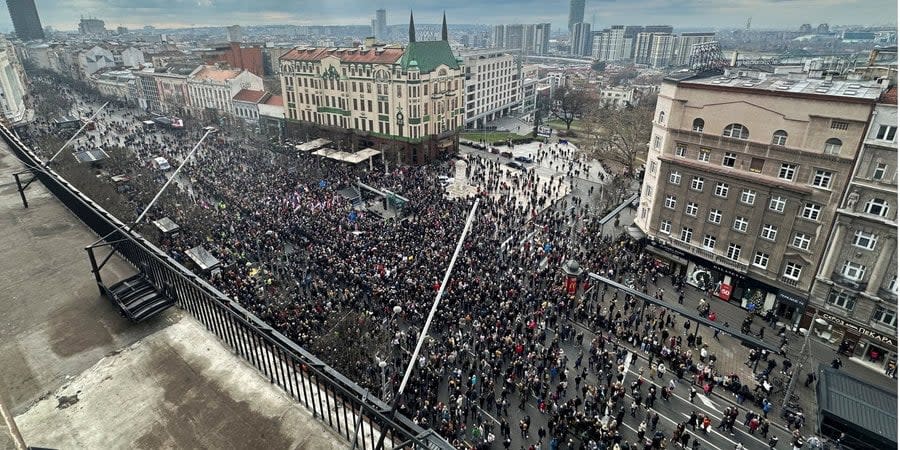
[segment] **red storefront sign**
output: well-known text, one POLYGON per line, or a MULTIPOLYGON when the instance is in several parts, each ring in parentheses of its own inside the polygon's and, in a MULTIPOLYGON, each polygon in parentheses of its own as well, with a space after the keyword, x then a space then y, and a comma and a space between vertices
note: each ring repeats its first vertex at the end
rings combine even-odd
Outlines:
POLYGON ((730 298, 732 292, 732 288, 730 284, 721 283, 719 291, 719 298, 723 300, 728 301, 730 298))

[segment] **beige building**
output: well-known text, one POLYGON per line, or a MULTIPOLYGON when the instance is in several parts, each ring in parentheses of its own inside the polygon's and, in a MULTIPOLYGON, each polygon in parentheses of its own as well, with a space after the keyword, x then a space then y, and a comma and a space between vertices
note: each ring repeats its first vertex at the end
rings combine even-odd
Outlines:
POLYGON ((407 47, 374 45, 373 39, 358 48, 321 48, 299 47, 281 56, 281 78, 288 132, 302 137, 313 129, 312 134, 327 134, 331 139, 353 149, 374 148, 396 157, 399 163, 422 164, 446 153, 455 152, 458 146, 458 130, 464 125, 465 109, 464 99, 465 85, 464 65, 453 54, 446 37, 446 25, 443 32, 444 40, 417 42, 410 22, 410 41, 407 47))
POLYGON ((897 126, 897 88, 893 87, 884 93, 875 108, 874 114, 832 230, 829 247, 813 286, 810 307, 800 325, 811 330, 814 336, 860 358, 864 362, 876 365, 882 370, 892 359, 896 364, 897 354, 897 126))
POLYGON ((186 81, 188 92, 189 106, 197 117, 208 111, 214 111, 218 114, 234 115, 234 105, 232 99, 243 89, 260 91, 264 90, 262 78, 246 70, 240 69, 229 69, 219 66, 202 65, 198 67, 188 76, 186 81))
POLYGON ((682 72, 665 79, 660 89, 636 225, 648 235, 663 260, 685 275, 689 283, 709 289, 721 298, 738 301, 761 312, 771 309, 786 323, 798 323, 830 235, 833 222, 875 102, 882 90, 878 83, 812 79, 790 79, 769 74, 753 73, 744 68, 724 75, 700 76, 682 72))
POLYGON ((482 50, 465 52, 460 54, 465 68, 465 91, 466 126, 480 128, 487 122, 509 115, 520 109, 522 101, 522 76, 515 56, 498 49, 488 49, 482 50))

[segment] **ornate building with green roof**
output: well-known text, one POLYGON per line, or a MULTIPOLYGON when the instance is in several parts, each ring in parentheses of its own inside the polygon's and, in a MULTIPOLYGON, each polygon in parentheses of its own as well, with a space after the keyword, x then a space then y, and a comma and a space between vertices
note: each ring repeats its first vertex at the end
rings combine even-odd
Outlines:
POLYGON ((333 147, 346 151, 373 148, 382 152, 390 164, 422 164, 457 150, 459 130, 464 126, 464 68, 461 60, 454 55, 447 39, 446 16, 443 23, 442 41, 416 41, 414 24, 411 14, 409 43, 406 47, 377 44, 371 38, 358 47, 338 48, 297 47, 280 57, 282 90, 288 133, 303 139, 315 136, 326 137, 334 142, 333 147))

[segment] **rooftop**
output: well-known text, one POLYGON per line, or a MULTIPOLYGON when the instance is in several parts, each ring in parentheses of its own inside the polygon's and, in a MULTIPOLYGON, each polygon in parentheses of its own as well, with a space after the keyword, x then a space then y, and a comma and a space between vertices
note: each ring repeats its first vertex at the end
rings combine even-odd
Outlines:
MULTIPOLYGON (((98 238, 39 183, 33 183, 26 192, 30 208, 24 209, 15 188, 0 190, 0 219, 5 233, 0 234, 0 289, 7 294, 0 297, 0 400, 12 412, 25 443, 33 448, 257 448, 336 449, 349 447, 348 443, 226 347, 191 316, 173 307, 157 318, 135 325, 120 316, 110 302, 101 296, 91 276, 84 246, 98 238)), ((134 269, 114 255, 103 271, 111 280, 131 275, 134 269)), ((22 164, 0 142, 0 168, 7 172, 23 170, 22 164)), ((0 424, 0 448, 9 448, 8 430, 0 424)))
POLYGON ((892 86, 883 93, 879 99, 880 103, 897 105, 898 96, 897 91, 897 86, 892 86))
POLYGON ((266 105, 275 106, 283 106, 283 97, 279 95, 272 95, 264 102, 266 105))
POLYGON ((215 81, 226 81, 234 78, 240 75, 241 70, 231 69, 220 69, 213 66, 205 66, 198 67, 191 77, 196 80, 215 81))
POLYGON ((245 89, 241 89, 233 98, 233 100, 246 102, 253 103, 258 103, 266 97, 267 93, 264 91, 245 89))
POLYGON ((728 87, 776 92, 845 98, 875 100, 882 94, 882 87, 875 81, 852 81, 837 79, 832 80, 820 79, 796 79, 786 76, 771 75, 765 78, 731 75, 712 75, 695 77, 689 76, 682 77, 673 76, 667 77, 671 80, 677 81, 681 84, 694 85, 728 87))
POLYGON ((378 47, 361 50, 355 47, 339 48, 309 47, 297 47, 284 54, 280 59, 283 60, 306 61, 320 61, 325 58, 331 56, 337 57, 340 61, 350 63, 389 64, 394 64, 400 59, 404 52, 404 49, 399 47, 378 47))

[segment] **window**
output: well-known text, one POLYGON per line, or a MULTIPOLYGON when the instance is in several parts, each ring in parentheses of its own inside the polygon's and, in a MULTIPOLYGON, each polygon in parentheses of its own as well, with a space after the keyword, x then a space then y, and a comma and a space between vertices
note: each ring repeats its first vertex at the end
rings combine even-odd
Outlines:
POLYGON ((678 144, 677 146, 676 144, 675 152, 676 156, 683 157, 684 157, 686 152, 686 148, 684 145, 678 144))
POLYGON ((830 126, 831 129, 836 130, 848 130, 849 126, 849 123, 844 121, 832 120, 830 126))
POLYGON ((703 119, 699 118, 695 118, 692 125, 692 130, 695 132, 703 132, 704 126, 705 123, 703 119))
POLYGON ((777 130, 773 135, 772 144, 779 146, 785 146, 788 135, 784 130, 777 130))
POLYGON ((669 175, 669 183, 677 185, 680 185, 681 177, 681 176, 680 172, 676 171, 672 171, 669 175))
POLYGON ((812 186, 820 188, 827 189, 831 186, 830 185, 833 175, 833 173, 829 171, 818 169, 816 169, 812 182, 812 186))
POLYGON ((710 152, 709 150, 701 149, 698 154, 698 160, 704 162, 709 162, 710 158, 710 152))
POLYGON ((733 243, 730 243, 726 253, 727 258, 737 261, 740 257, 741 251, 741 246, 733 243))
POLYGON ((857 247, 869 250, 874 250, 877 240, 877 236, 873 233, 869 233, 861 230, 855 231, 853 245, 857 247))
POLYGON ((795 281, 799 280, 802 270, 802 265, 792 262, 788 262, 785 267, 783 275, 784 277, 795 281))
POLYGON ((645 186, 645 195, 649 197, 652 196, 652 187, 648 184, 646 185, 645 186))
POLYGON ((716 241, 716 237, 712 235, 706 235, 704 236, 703 247, 709 250, 713 250, 715 249, 716 241))
POLYGON ((826 299, 826 303, 848 310, 852 310, 855 305, 855 297, 850 292, 832 289, 826 299))
POLYGON ((756 196, 756 191, 751 189, 745 189, 741 191, 740 202, 749 205, 754 205, 756 196))
POLYGON ((733 229, 742 232, 746 232, 748 228, 749 222, 744 217, 736 217, 733 223, 733 229))
POLYGON ((672 221, 663 219, 660 224, 660 229, 659 227, 660 232, 664 233, 665 234, 670 234, 672 225, 671 226, 671 222, 672 221))
POLYGON ((876 139, 889 141, 893 141, 895 137, 897 128, 896 126, 885 125, 881 125, 876 135, 876 139))
POLYGON ((764 224, 760 236, 765 239, 772 241, 776 239, 778 227, 774 225, 768 224, 764 224))
POLYGON ((752 158, 751 161, 750 168, 750 172, 757 173, 761 173, 764 165, 765 160, 760 158, 752 158))
POLYGON ((749 131, 746 127, 738 123, 734 123, 729 125, 725 128, 723 132, 723 136, 728 137, 746 140, 749 139, 749 131))
POLYGON ((722 213, 720 210, 716 209, 711 209, 709 212, 708 217, 708 221, 712 223, 719 224, 720 224, 722 217, 722 213))
POLYGON ((821 205, 816 204, 807 202, 804 206, 801 212, 801 217, 805 219, 816 221, 818 220, 822 209, 821 205))
POLYGON ((675 208, 677 204, 676 197, 672 195, 667 195, 665 199, 664 205, 666 208, 673 209, 675 208))
POLYGON ((769 254, 757 251, 755 255, 753 261, 753 265, 759 267, 763 269, 767 268, 769 260, 769 254))
POLYGON ((873 172, 872 179, 875 180, 883 180, 887 170, 887 164, 883 163, 876 163, 875 168, 873 172))
POLYGON ((665 122, 665 115, 666 115, 664 111, 660 111, 658 117, 658 121, 661 125, 662 124, 665 122))
POLYGON ((726 152, 723 157, 722 165, 725 166, 730 167, 734 167, 736 162, 736 153, 726 152))
POLYGON ((714 193, 715 195, 723 198, 727 198, 729 187, 727 183, 722 182, 718 182, 717 181, 716 186, 714 193))
POLYGON ((699 209, 698 204, 694 202, 688 202, 687 206, 686 204, 685 214, 690 215, 688 216, 696 217, 697 213, 699 209))
POLYGON ((801 232, 796 232, 794 236, 792 241, 791 246, 803 250, 808 250, 810 246, 811 240, 811 236, 801 232))
POLYGON ((653 143, 654 150, 655 149, 659 149, 661 145, 661 140, 660 136, 654 136, 653 143))
POLYGON ((825 146, 825 153, 831 155, 836 155, 840 152, 842 145, 842 141, 835 138, 831 138, 826 141, 825 146))
POLYGON ((866 271, 866 266, 847 260, 849 261, 845 261, 841 270, 841 274, 849 279, 856 281, 860 281, 864 278, 866 271))
POLYGON ((786 204, 786 199, 782 197, 779 196, 770 198, 769 209, 780 213, 784 212, 786 204))
POLYGON ((797 169, 797 165, 788 163, 783 163, 779 171, 778 178, 784 179, 786 180, 793 181, 797 169))
POLYGON ((656 173, 657 165, 657 161, 653 160, 655 161, 651 161, 649 170, 651 174, 655 174, 656 173))
POLYGON ((692 238, 692 234, 693 232, 692 228, 687 227, 683 227, 681 232, 680 239, 681 240, 685 242, 690 242, 692 238))
POLYGON ((876 307, 873 316, 873 321, 892 327, 895 327, 897 322, 897 316, 896 312, 887 309, 880 305, 876 307))
POLYGON ((866 213, 875 215, 883 217, 886 217, 889 209, 889 206, 886 200, 878 198, 873 198, 866 203, 865 208, 866 213))
POLYGON ((691 189, 698 191, 702 191, 703 190, 704 180, 702 177, 697 176, 693 176, 691 182, 691 189))

